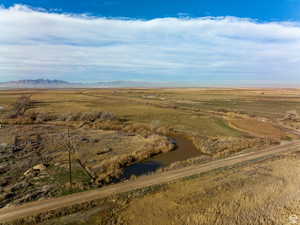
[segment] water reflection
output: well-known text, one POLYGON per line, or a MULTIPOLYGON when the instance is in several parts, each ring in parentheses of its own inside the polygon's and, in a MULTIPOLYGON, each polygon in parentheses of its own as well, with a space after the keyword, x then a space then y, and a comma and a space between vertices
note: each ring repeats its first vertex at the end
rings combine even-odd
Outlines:
POLYGON ((123 178, 127 179, 131 177, 132 175, 137 176, 143 175, 146 174, 153 172, 154 172, 158 169, 162 167, 163 165, 156 161, 144 161, 146 162, 137 163, 132 165, 128 167, 124 170, 123 178))

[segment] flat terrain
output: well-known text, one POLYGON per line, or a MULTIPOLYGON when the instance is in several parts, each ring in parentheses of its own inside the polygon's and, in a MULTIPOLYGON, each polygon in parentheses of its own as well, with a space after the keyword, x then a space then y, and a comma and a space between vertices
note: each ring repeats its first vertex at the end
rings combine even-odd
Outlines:
POLYGON ((36 101, 35 108, 38 112, 57 113, 79 112, 86 111, 105 111, 112 112, 121 117, 139 122, 158 124, 162 126, 171 126, 175 129, 188 132, 196 132, 202 135, 220 135, 239 136, 243 134, 235 129, 231 129, 223 118, 224 112, 234 112, 240 115, 246 115, 273 119, 282 118, 287 110, 300 110, 300 90, 296 89, 190 89, 130 89, 64 90, 44 90, 0 91, 0 105, 6 107, 15 101, 17 97, 23 94, 27 94, 32 95, 32 99, 36 101))
POLYGON ((144 177, 133 181, 122 184, 112 185, 106 188, 72 195, 55 199, 26 204, 22 206, 9 208, 0 210, 0 216, 1 222, 6 222, 10 220, 15 220, 24 217, 40 213, 58 209, 70 206, 80 203, 106 197, 110 195, 124 192, 128 192, 137 189, 160 184, 176 180, 182 178, 210 171, 216 169, 235 165, 236 164, 280 153, 299 151, 300 149, 300 142, 295 142, 284 145, 275 147, 254 153, 250 153, 205 164, 172 171, 156 175, 144 177))
MULTIPOLYGON (((273 154, 298 151, 300 131, 300 118, 298 114, 300 107, 300 89, 266 89, 196 88, 171 88, 149 89, 145 88, 125 89, 48 89, 0 90, 0 204, 1 216, 8 219, 14 216, 25 216, 87 201, 94 198, 100 198, 114 194, 163 183, 205 172, 273 154), (26 108, 20 108, 20 104, 25 101, 26 108)), ((132 219, 138 217, 134 212, 146 213, 155 217, 156 209, 140 207, 141 211, 137 210, 132 204, 145 204, 143 195, 141 198, 128 198, 124 204, 115 203, 110 215, 112 219, 103 221, 97 217, 92 224, 136 224, 132 219)), ((186 211, 185 220, 178 215, 178 205, 166 203, 164 199, 160 199, 167 208, 173 206, 169 214, 174 216, 173 224, 183 224, 190 216, 186 211)), ((178 201, 176 194, 187 201, 182 205, 188 208, 187 203, 194 204, 185 196, 191 194, 182 190, 182 195, 176 193, 177 185, 185 185, 184 181, 178 181, 175 188, 160 194, 168 196, 168 191, 178 201)), ((145 224, 165 225, 149 218, 145 224)), ((201 184, 201 179, 195 178, 191 185, 201 184)), ((221 200, 226 197, 221 191, 216 193, 215 198, 219 195, 221 200)), ((232 182, 241 175, 238 170, 236 175, 232 174, 232 182)), ((241 187, 232 184, 232 194, 241 187)), ((200 199, 194 207, 203 209, 200 199)), ((263 176, 256 176, 255 182, 263 181, 263 176)), ((199 192, 199 199, 207 197, 199 192)), ((252 185, 250 177, 245 183, 252 185)), ((279 169, 274 167, 274 175, 279 169)), ((155 194, 148 193, 155 199, 155 194)), ((277 182, 275 178, 270 183, 277 182)), ((194 221, 188 224, 198 224, 194 221)), ((139 220, 138 225, 144 224, 139 220)))

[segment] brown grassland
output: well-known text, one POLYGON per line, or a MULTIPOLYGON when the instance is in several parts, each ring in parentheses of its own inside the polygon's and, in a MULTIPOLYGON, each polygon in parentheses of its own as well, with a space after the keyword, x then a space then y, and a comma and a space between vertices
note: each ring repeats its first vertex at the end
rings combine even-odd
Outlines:
POLYGON ((225 225, 229 224, 236 225, 262 225, 269 224, 273 225, 290 224, 298 224, 300 215, 300 194, 299 190, 300 154, 297 152, 292 154, 286 154, 271 160, 266 160, 256 163, 247 164, 233 168, 215 171, 195 177, 187 178, 140 195, 131 195, 121 198, 114 198, 104 207, 102 206, 89 211, 75 214, 55 219, 45 222, 40 225, 53 225, 57 224, 68 225, 136 225, 201 225, 208 224, 225 225))
POLYGON ((211 176, 207 175, 198 179, 184 181, 171 185, 164 191, 133 200, 120 214, 121 221, 125 224, 155 225, 174 224, 187 224, 191 225, 208 224, 281 224, 290 224, 289 217, 295 215, 300 217, 300 208, 299 177, 300 167, 299 156, 290 156, 284 159, 274 161, 216 174, 211 176))
MULTIPOLYGON (((278 144, 299 138, 298 131, 299 119, 286 119, 286 111, 300 111, 300 89, 277 89, 183 88, 179 89, 165 88, 157 89, 137 88, 135 89, 64 89, 0 90, 0 106, 4 107, 0 112, 0 207, 20 204, 26 202, 100 187, 122 179, 123 170, 131 165, 174 150, 176 146, 169 138, 178 135, 191 141, 199 152, 198 158, 172 164, 164 170, 170 169, 250 151, 258 151, 270 145, 278 144), (31 96, 32 103, 24 115, 10 116, 13 105, 20 96, 31 96), (72 148, 73 188, 69 185, 68 152, 72 148), (38 166, 42 169, 33 169, 38 166)), ((137 198, 129 197, 124 200, 116 201, 109 210, 93 210, 85 216, 79 214, 47 222, 51 224, 126 224, 151 225, 186 224, 190 225, 203 224, 289 224, 289 216, 298 215, 300 224, 299 197, 299 154, 289 154, 275 160, 261 162, 229 170, 216 171, 196 178, 183 180, 137 198), (82 216, 82 221, 77 220, 82 216)))
POLYGON ((149 123, 157 121, 162 125, 172 126, 175 129, 190 132, 195 132, 205 135, 220 135, 241 136, 241 132, 231 129, 222 117, 225 111, 238 113, 242 115, 244 114, 255 117, 264 117, 272 120, 281 118, 287 110, 300 110, 299 101, 300 90, 296 89, 206 89, 116 89, 78 90, 26 90, 0 91, 0 105, 9 107, 20 95, 25 94, 31 95, 33 100, 37 102, 34 109, 40 112, 53 113, 57 113, 95 111, 105 111, 112 112, 118 116, 138 122, 145 122, 149 123))

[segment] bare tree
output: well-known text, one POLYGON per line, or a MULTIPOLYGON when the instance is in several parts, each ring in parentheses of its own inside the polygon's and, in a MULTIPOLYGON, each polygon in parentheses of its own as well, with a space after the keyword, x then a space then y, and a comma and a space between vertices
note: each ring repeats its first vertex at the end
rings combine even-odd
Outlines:
POLYGON ((24 115, 27 110, 32 106, 32 102, 31 97, 30 95, 23 95, 19 97, 13 105, 13 112, 15 116, 20 116, 24 115))

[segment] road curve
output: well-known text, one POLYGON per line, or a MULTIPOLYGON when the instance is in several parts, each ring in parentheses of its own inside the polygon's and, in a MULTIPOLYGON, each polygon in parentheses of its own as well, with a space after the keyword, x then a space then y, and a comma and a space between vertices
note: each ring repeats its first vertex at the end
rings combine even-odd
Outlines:
POLYGON ((242 154, 224 159, 214 161, 199 165, 195 165, 179 169, 157 174, 140 177, 133 181, 129 181, 122 183, 114 184, 95 190, 88 191, 52 199, 36 201, 19 206, 0 209, 0 224, 42 213, 45 213, 51 210, 57 210, 77 204, 107 197, 113 194, 117 194, 151 186, 166 183, 178 179, 207 172, 213 170, 234 165, 268 156, 286 152, 300 151, 300 141, 295 141, 287 144, 277 146, 265 149, 257 152, 253 152, 242 154))

